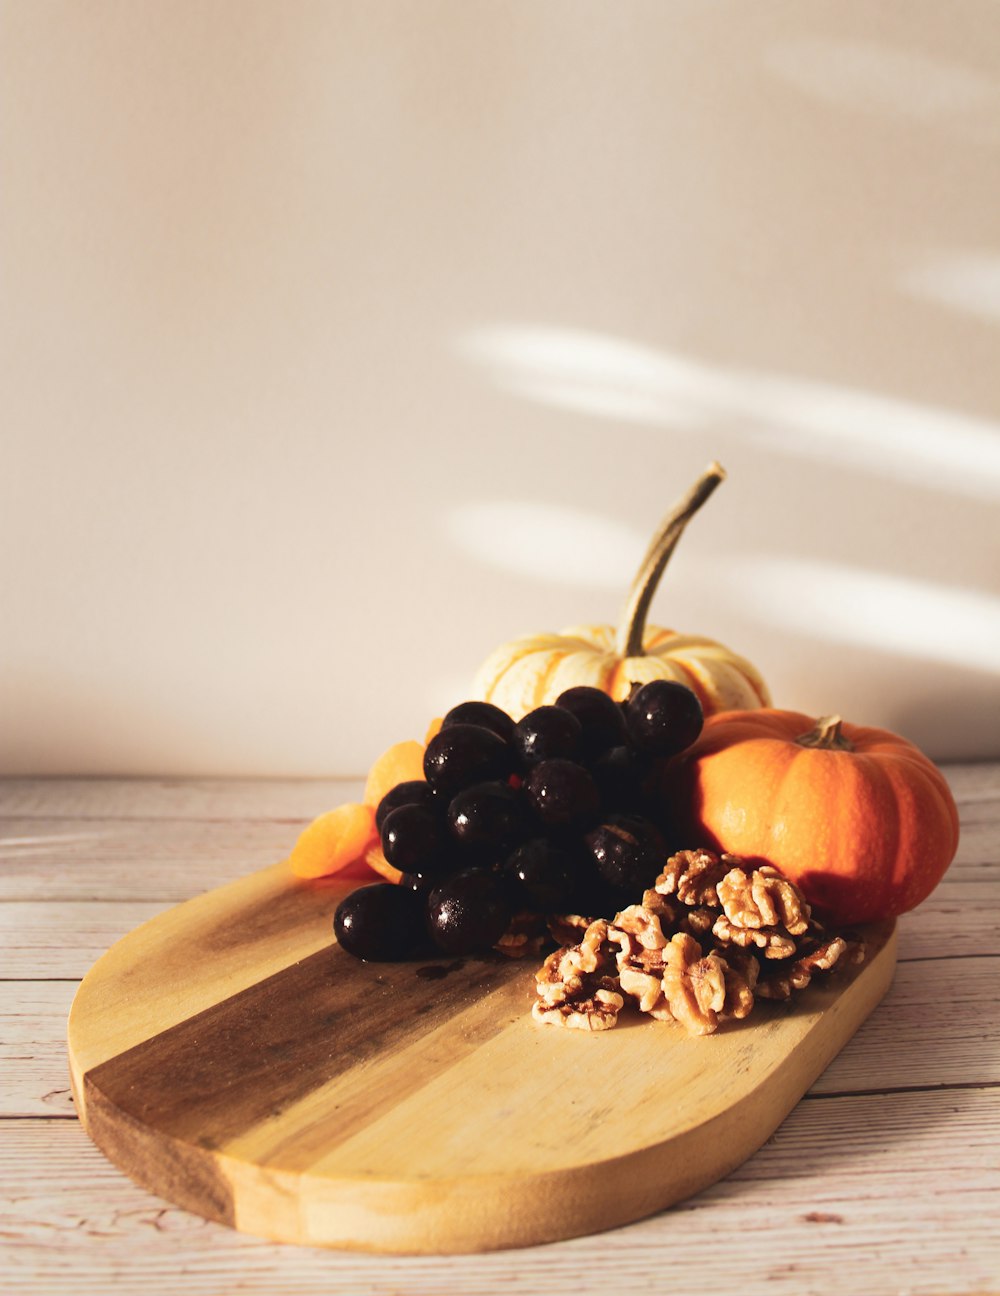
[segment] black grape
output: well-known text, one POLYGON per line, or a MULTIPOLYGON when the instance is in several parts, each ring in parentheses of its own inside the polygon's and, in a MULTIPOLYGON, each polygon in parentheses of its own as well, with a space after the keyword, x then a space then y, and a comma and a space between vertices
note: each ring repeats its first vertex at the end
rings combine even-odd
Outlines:
POLYGON ((333 925, 337 941, 347 952, 360 959, 379 961, 398 961, 410 957, 426 939, 424 917, 425 897, 416 891, 389 883, 377 883, 356 889, 342 900, 335 913, 333 925))
POLYGON ((644 685, 630 696, 626 709, 626 723, 631 740, 638 750, 650 756, 672 756, 684 750, 694 742, 701 732, 704 719, 701 704, 692 690, 677 682, 668 680, 654 680, 644 685))
POLYGON ((448 857, 448 844, 445 832, 437 815, 425 806, 408 803, 393 810, 384 819, 380 835, 382 851, 388 863, 403 872, 427 875, 441 874, 451 870, 452 864, 448 857))
POLYGON ((591 760, 606 750, 623 744, 628 740, 622 709, 610 696, 598 688, 587 686, 575 686, 561 693, 556 701, 556 706, 569 712, 579 721, 582 731, 582 752, 587 759, 591 760))
POLYGON ((600 812, 600 793, 591 775, 584 767, 565 759, 551 759, 534 766, 528 774, 524 786, 526 799, 539 820, 549 829, 570 831, 588 826, 600 812))
POLYGON ((438 948, 447 954, 461 955, 487 951, 498 942, 508 927, 512 914, 507 888, 501 878, 493 873, 473 868, 457 874, 432 891, 427 902, 427 922, 431 937, 438 948))
POLYGON ((610 817, 587 834, 584 840, 592 856, 600 877, 615 890, 633 893, 637 903, 644 889, 652 885, 667 859, 666 843, 656 826, 639 816, 616 815, 610 817))
POLYGON ((577 888, 581 869, 580 851, 575 852, 544 837, 535 837, 519 845, 500 865, 498 871, 511 885, 519 907, 546 913, 556 912, 568 906, 577 888))
POLYGON ((504 741, 509 741, 514 731, 514 721, 508 714, 493 704, 482 701, 465 701, 451 708, 446 714, 442 722, 442 730, 458 724, 469 724, 485 728, 493 732, 504 741))
POLYGON ((403 805, 414 804, 423 805, 430 809, 435 806, 435 800, 431 787, 423 780, 409 780, 397 784, 387 792, 378 805, 375 818, 376 826, 380 832, 385 818, 393 810, 403 805))
POLYGON ((450 798, 463 789, 477 783, 497 779, 504 779, 513 771, 513 755, 508 745, 492 731, 477 725, 456 723, 442 730, 428 743, 424 756, 424 774, 433 791, 450 798))
POLYGON ((479 855, 496 857, 508 851, 523 834, 525 815, 522 798, 505 782, 493 781, 474 785, 460 792, 451 800, 447 812, 447 823, 451 836, 463 852, 471 852, 479 855))
POLYGON ((513 748, 523 767, 528 768, 544 760, 556 758, 575 759, 581 750, 583 734, 581 723, 570 712, 555 706, 541 706, 526 714, 515 727, 512 743, 513 748))

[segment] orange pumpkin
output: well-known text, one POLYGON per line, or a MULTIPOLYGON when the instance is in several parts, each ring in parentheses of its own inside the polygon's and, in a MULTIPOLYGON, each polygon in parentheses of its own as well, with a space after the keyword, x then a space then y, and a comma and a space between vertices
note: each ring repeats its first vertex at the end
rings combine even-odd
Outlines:
POLYGON ((856 923, 893 917, 914 908, 930 894, 954 857, 959 836, 958 812, 944 776, 917 747, 890 731, 847 724, 834 715, 817 722, 800 713, 773 709, 724 712, 708 718, 699 740, 677 760, 670 776, 672 800, 690 817, 686 826, 691 841, 775 865, 798 884, 821 917, 837 923, 856 923))

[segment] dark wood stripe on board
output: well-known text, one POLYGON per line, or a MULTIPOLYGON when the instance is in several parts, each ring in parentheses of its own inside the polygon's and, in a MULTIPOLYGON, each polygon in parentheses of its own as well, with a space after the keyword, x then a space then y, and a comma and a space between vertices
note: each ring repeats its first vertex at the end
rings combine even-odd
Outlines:
MULTIPOLYGON (((414 963, 366 965, 332 945, 91 1069, 84 1078, 87 1103, 109 1104, 161 1133, 212 1150, 279 1113, 330 1080, 426 1034, 518 977, 525 981, 525 1005, 529 1004, 533 968, 514 960, 470 961, 461 969, 439 980, 421 979, 414 963)), ((494 1030, 503 1030, 510 1018, 500 1013, 494 1030)))
POLYGON ((213 955, 222 955, 245 946, 249 956, 253 956, 259 943, 277 934, 286 935, 291 946, 295 932, 321 924, 331 933, 333 916, 339 902, 357 882, 351 881, 346 885, 340 876, 308 882, 290 878, 290 870, 274 871, 271 887, 252 901, 241 892, 237 907, 232 910, 220 910, 218 921, 199 932, 199 960, 210 961, 213 955))
POLYGON ((180 1140, 163 1137, 159 1132, 120 1110, 93 1086, 88 1086, 86 1110, 86 1129, 93 1141, 115 1165, 141 1186, 189 1210, 232 1227, 236 1224, 233 1190, 225 1173, 213 1156, 180 1140))

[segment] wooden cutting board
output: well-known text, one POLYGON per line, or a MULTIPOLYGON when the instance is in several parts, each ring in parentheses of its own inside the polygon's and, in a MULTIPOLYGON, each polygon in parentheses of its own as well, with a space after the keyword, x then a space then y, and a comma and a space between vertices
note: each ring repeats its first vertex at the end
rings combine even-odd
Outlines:
POLYGON ((281 863, 169 910, 121 940, 98 961, 79 987, 69 1019, 69 1055, 76 1108, 90 1136, 111 1160, 142 1186, 201 1215, 277 1240, 396 1252, 465 1252, 538 1243, 609 1228, 648 1215, 717 1181, 761 1146, 884 995, 896 965, 894 925, 868 930, 869 960, 858 971, 812 986, 789 1007, 759 1002, 748 1020, 696 1039, 675 1025, 623 1016, 617 1029, 594 1035, 535 1024, 530 1017, 536 962, 467 960, 461 965, 363 965, 332 944, 332 911, 351 883, 301 883, 281 863))

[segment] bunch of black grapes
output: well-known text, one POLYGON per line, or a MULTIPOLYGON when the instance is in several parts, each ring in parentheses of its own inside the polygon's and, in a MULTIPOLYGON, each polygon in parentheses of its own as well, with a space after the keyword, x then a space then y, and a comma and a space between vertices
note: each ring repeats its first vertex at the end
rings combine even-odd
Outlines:
POLYGON ((437 954, 460 956, 491 950, 517 913, 567 913, 606 917, 639 900, 677 846, 663 789, 665 763, 692 744, 703 729, 703 712, 695 693, 677 682, 656 680, 634 688, 627 702, 617 703, 599 689, 583 686, 567 689, 554 704, 538 707, 517 722, 493 704, 468 700, 451 709, 425 751, 425 781, 404 781, 386 793, 375 814, 385 860, 403 873, 402 882, 365 885, 347 896, 337 909, 333 926, 340 946, 358 958, 385 961, 437 954))

